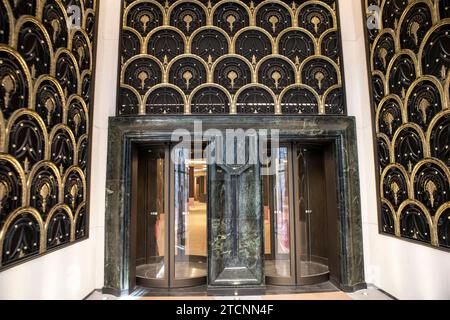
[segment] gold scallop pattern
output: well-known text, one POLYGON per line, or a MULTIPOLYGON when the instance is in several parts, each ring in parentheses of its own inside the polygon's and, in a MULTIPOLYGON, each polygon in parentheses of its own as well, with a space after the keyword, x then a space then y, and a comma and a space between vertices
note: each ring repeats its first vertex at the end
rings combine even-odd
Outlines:
POLYGON ((86 210, 86 181, 88 162, 91 85, 93 70, 93 47, 95 28, 97 0, 0 0, 0 269, 13 265, 88 236, 88 222, 86 210), (69 23, 69 6, 78 6, 80 10, 80 26, 73 28, 69 23))
POLYGON ((336 20, 337 4, 335 0, 284 1, 276 0, 255 1, 235 0, 124 0, 123 10, 121 44, 121 74, 117 115, 174 114, 235 114, 239 113, 258 114, 322 114, 345 115, 346 111, 342 78, 340 30, 336 20))
POLYGON ((368 41, 372 81, 373 105, 377 138, 381 204, 380 230, 385 233, 445 248, 450 248, 450 118, 449 100, 450 62, 450 9, 448 0, 365 0, 367 19, 376 19, 379 27, 368 31, 368 41), (380 10, 370 11, 369 6, 380 10))

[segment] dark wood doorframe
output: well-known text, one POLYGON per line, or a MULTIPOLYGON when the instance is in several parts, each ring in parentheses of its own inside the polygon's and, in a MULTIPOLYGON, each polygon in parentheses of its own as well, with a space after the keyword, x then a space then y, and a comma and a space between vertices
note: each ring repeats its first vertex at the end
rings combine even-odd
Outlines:
POLYGON ((130 234, 132 218, 131 212, 132 194, 131 174, 132 170, 132 146, 137 143, 169 141, 174 130, 181 129, 191 132, 194 126, 194 120, 203 122, 203 130, 214 129, 225 130, 230 128, 251 129, 277 129, 281 139, 298 139, 315 141, 319 140, 331 142, 335 147, 335 163, 339 177, 337 182, 339 215, 338 221, 334 221, 338 226, 338 263, 339 273, 336 273, 336 283, 341 290, 352 291, 365 287, 363 260, 361 220, 359 197, 359 187, 355 121, 354 117, 336 116, 331 117, 321 116, 272 115, 268 116, 249 115, 227 115, 225 116, 166 116, 112 117, 109 122, 108 161, 106 188, 105 241, 105 276, 104 291, 115 295, 128 294, 134 289, 130 275, 132 268, 130 252, 133 246, 130 234))

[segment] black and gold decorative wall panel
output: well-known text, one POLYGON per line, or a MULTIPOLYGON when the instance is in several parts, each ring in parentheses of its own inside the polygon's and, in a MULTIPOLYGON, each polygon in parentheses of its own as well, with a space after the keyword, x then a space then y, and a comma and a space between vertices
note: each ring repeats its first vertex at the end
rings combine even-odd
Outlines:
POLYGON ((56 248, 87 237, 88 231, 88 220, 86 208, 88 152, 89 138, 91 87, 93 68, 93 45, 95 29, 95 0, 0 0, 0 269, 56 248), (73 17, 69 7, 76 10, 73 17))
POLYGON ((124 0, 121 42, 120 94, 117 115, 180 114, 313 114, 345 115, 346 111, 342 75, 341 43, 337 18, 337 4, 335 0, 309 1, 249 1, 227 0, 214 1, 180 0, 174 1, 124 0))
POLYGON ((382 232, 441 247, 450 248, 450 111, 449 107, 450 61, 450 0, 366 0, 366 8, 372 5, 373 12, 367 11, 367 18, 378 19, 379 29, 371 29, 368 33, 372 85, 374 118, 378 151, 381 205, 380 228, 382 232))

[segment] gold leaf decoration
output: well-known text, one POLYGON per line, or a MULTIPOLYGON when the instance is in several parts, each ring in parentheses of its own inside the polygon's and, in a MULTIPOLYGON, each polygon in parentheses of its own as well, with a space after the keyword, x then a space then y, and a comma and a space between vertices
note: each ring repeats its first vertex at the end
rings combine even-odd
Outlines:
POLYGON ((230 85, 232 89, 234 89, 235 81, 236 80, 238 76, 236 72, 235 71, 232 71, 228 72, 227 76, 230 81, 230 85))
POLYGON ((140 19, 140 23, 141 22, 144 33, 148 32, 147 31, 148 25, 148 23, 151 21, 149 16, 147 15, 142 15, 140 19))
POLYGON ((10 74, 6 74, 6 75, 2 80, 1 84, 5 93, 4 96, 4 102, 5 108, 8 108, 11 95, 14 93, 16 87, 15 80, 10 74))
POLYGON ((183 73, 183 78, 185 81, 186 87, 188 90, 190 86, 190 82, 193 77, 193 74, 188 70, 183 73))
POLYGON ((431 205, 432 208, 434 208, 435 197, 435 193, 437 190, 436 184, 431 180, 428 180, 425 185, 425 189, 428 195, 431 205))
POLYGON ((56 18, 51 21, 51 25, 53 30, 53 42, 57 42, 56 41, 61 30, 61 26, 60 25, 59 19, 56 18))
POLYGON ((234 15, 230 14, 229 16, 228 14, 227 20, 226 20, 229 25, 230 31, 233 31, 234 25, 234 24, 236 21, 236 19, 234 15))
POLYGON ((52 115, 55 109, 56 105, 56 103, 53 97, 49 97, 45 102, 45 105, 44 105, 47 111, 47 124, 50 125, 51 125, 51 123, 52 115))
POLYGON ((76 198, 78 194, 78 189, 79 191, 78 185, 75 183, 73 183, 70 189, 71 201, 71 205, 74 210, 75 208, 76 198))
POLYGON ((74 121, 75 129, 75 134, 78 135, 79 127, 81 123, 81 117, 80 113, 76 113, 74 116, 73 121, 74 121))
POLYGON ((143 91, 145 88, 145 82, 149 77, 147 73, 148 72, 142 71, 138 74, 138 78, 140 81, 140 87, 143 91))
POLYGON ((47 203, 47 199, 51 194, 51 190, 50 186, 47 182, 42 185, 42 186, 39 193, 42 200, 42 210, 45 214, 46 210, 47 203))
POLYGON ((274 81, 275 87, 277 89, 278 89, 280 78, 281 80, 282 75, 277 71, 276 71, 274 72, 273 72, 271 76, 274 81))
POLYGON ((393 126, 394 116, 389 112, 388 112, 384 114, 383 119, 384 121, 388 126, 389 131, 392 136, 393 130, 393 126))
POLYGON ((318 87, 321 91, 322 87, 322 81, 323 81, 325 77, 323 73, 321 72, 317 72, 315 75, 315 80, 317 81, 318 87))
POLYGON ((419 109, 421 113, 423 122, 426 123, 427 121, 427 109, 431 106, 430 102, 426 99, 425 98, 421 100, 419 104, 419 109))
POLYGON ((3 203, 5 199, 6 198, 7 198, 10 191, 9 188, 8 184, 4 181, 0 181, 0 213, 3 207, 3 203))
POLYGON ((394 198, 394 201, 395 205, 398 205, 398 194, 400 190, 400 188, 398 184, 395 181, 391 183, 390 187, 392 194, 394 198))
POLYGON ((183 18, 183 22, 184 20, 186 27, 186 29, 189 33, 191 24, 193 21, 193 17, 191 15, 187 15, 183 18))
POLYGON ((279 20, 277 16, 274 15, 269 18, 269 22, 271 23, 273 32, 275 33, 276 31, 277 25, 279 22, 279 20))
POLYGON ((312 25, 313 24, 315 32, 318 33, 319 29, 319 25, 321 22, 320 18, 316 16, 313 16, 311 20, 312 25))
POLYGON ((383 66, 385 68, 387 67, 387 63, 386 59, 388 52, 386 49, 387 48, 382 47, 382 49, 381 47, 378 53, 380 59, 382 60, 383 66))
POLYGON ((418 36, 418 31, 420 28, 419 22, 415 21, 411 24, 409 31, 414 40, 414 41, 417 46, 419 41, 418 36))

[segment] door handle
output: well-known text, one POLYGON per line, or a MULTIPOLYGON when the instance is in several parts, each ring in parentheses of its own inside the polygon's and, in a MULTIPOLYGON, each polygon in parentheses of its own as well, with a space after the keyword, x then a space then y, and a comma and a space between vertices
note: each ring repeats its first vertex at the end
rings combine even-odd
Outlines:
POLYGON ((158 212, 153 211, 149 213, 151 216, 157 216, 158 214, 158 212))
POLYGON ((314 212, 312 210, 308 209, 304 211, 306 212, 304 213, 311 214, 314 212))

